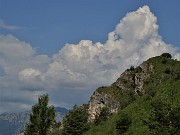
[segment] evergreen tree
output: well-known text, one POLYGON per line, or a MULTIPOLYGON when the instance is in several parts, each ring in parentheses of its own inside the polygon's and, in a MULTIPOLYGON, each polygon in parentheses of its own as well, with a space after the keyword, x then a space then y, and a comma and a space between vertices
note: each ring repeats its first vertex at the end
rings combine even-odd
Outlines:
POLYGON ((81 106, 82 107, 73 106, 75 107, 71 110, 69 112, 65 117, 63 120, 63 125, 62 134, 65 135, 80 135, 84 132, 88 130, 89 126, 87 119, 88 121, 88 114, 86 108, 85 108, 81 106))
POLYGON ((160 56, 171 59, 172 57, 170 53, 164 53, 160 56))
POLYGON ((30 122, 26 125, 25 134, 26 135, 47 135, 50 130, 55 122, 55 110, 53 106, 48 106, 48 101, 49 99, 47 94, 39 97, 38 104, 36 104, 33 106, 32 107, 32 111, 30 115, 30 122))

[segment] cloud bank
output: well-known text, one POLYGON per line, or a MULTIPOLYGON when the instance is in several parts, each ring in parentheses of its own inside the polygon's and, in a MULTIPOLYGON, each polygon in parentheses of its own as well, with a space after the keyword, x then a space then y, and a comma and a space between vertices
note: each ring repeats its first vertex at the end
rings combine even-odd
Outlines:
POLYGON ((126 68, 128 68, 132 65, 136 66, 151 57, 159 55, 165 52, 171 53, 174 58, 180 60, 180 56, 178 48, 164 42, 158 32, 157 18, 150 10, 148 6, 144 6, 135 11, 127 14, 117 25, 113 31, 109 33, 107 41, 103 44, 99 42, 95 43, 89 40, 82 40, 77 44, 67 44, 57 53, 50 57, 46 55, 38 55, 35 49, 31 47, 31 45, 23 41, 18 40, 17 38, 11 35, 0 35, 0 68, 3 73, 0 77, 0 92, 2 93, 0 97, 1 102, 0 107, 1 112, 15 109, 27 109, 37 100, 37 96, 42 93, 49 93, 52 103, 59 106, 71 106, 77 103, 81 103, 87 101, 89 96, 93 92, 95 87, 103 85, 108 85, 114 82, 126 68))

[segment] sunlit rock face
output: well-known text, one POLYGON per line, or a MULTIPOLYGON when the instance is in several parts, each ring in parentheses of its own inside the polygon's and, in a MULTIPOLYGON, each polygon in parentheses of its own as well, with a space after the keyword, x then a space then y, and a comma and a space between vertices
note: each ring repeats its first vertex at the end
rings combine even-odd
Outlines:
POLYGON ((103 107, 107 107, 110 111, 112 113, 117 113, 119 108, 119 103, 115 101, 111 95, 107 93, 105 93, 102 91, 95 91, 93 95, 92 95, 90 100, 89 103, 88 114, 89 112, 89 122, 93 122, 95 119, 95 117, 99 115, 101 111, 101 110, 103 107))

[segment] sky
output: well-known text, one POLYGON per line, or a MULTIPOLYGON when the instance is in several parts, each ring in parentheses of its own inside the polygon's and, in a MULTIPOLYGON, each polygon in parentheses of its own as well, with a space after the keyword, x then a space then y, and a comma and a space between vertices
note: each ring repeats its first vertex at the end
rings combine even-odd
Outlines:
POLYGON ((36 103, 39 95, 45 93, 49 93, 50 104, 63 107, 70 108, 76 104, 87 103, 91 95, 96 88, 103 85, 109 85, 115 81, 123 71, 132 65, 136 66, 151 57, 159 55, 165 52, 171 53, 174 59, 180 60, 180 14, 180 0, 167 1, 161 0, 156 1, 154 0, 92 0, 29 0, 0 0, 0 94, 0 113, 10 111, 18 111, 29 110, 34 103, 36 103))

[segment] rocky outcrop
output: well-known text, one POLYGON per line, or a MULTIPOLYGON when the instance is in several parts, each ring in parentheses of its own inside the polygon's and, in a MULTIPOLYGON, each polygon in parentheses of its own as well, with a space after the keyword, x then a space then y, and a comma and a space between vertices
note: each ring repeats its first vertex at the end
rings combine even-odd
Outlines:
POLYGON ((88 121, 91 122, 93 122, 96 116, 98 116, 100 114, 101 110, 103 107, 107 107, 111 113, 117 113, 119 108, 119 103, 113 99, 113 98, 110 94, 106 93, 105 93, 102 91, 95 91, 93 95, 91 97, 88 105, 89 105, 88 111, 89 115, 88 121))
MULTIPOLYGON (((120 92, 127 91, 131 91, 136 96, 140 96, 140 94, 144 94, 144 84, 146 80, 150 78, 150 76, 153 72, 154 65, 147 61, 145 62, 143 62, 140 66, 136 67, 137 68, 132 67, 129 69, 122 73, 115 83, 116 87, 118 87, 120 92)), ((114 97, 111 93, 112 92, 107 92, 107 88, 106 91, 102 91, 105 90, 102 88, 101 90, 97 89, 92 95, 88 104, 89 122, 93 122, 95 118, 95 117, 99 115, 101 110, 103 107, 107 107, 110 111, 112 113, 117 113, 120 109, 121 105, 120 104, 114 97)))
POLYGON ((148 78, 149 80, 150 76, 153 72, 153 65, 151 63, 145 62, 142 64, 138 67, 136 67, 141 69, 141 72, 139 72, 135 73, 134 81, 135 85, 135 93, 141 92, 142 93, 146 92, 144 90, 144 83, 148 78))
POLYGON ((153 66, 154 68, 153 64, 152 64, 147 61, 145 62, 144 62, 139 66, 135 68, 131 67, 132 68, 128 69, 123 73, 121 75, 117 80, 116 82, 116 86, 120 88, 121 91, 133 91, 135 95, 139 95, 137 94, 139 93, 143 94, 144 92, 144 83, 148 78, 149 80, 150 76, 153 72, 153 66))

